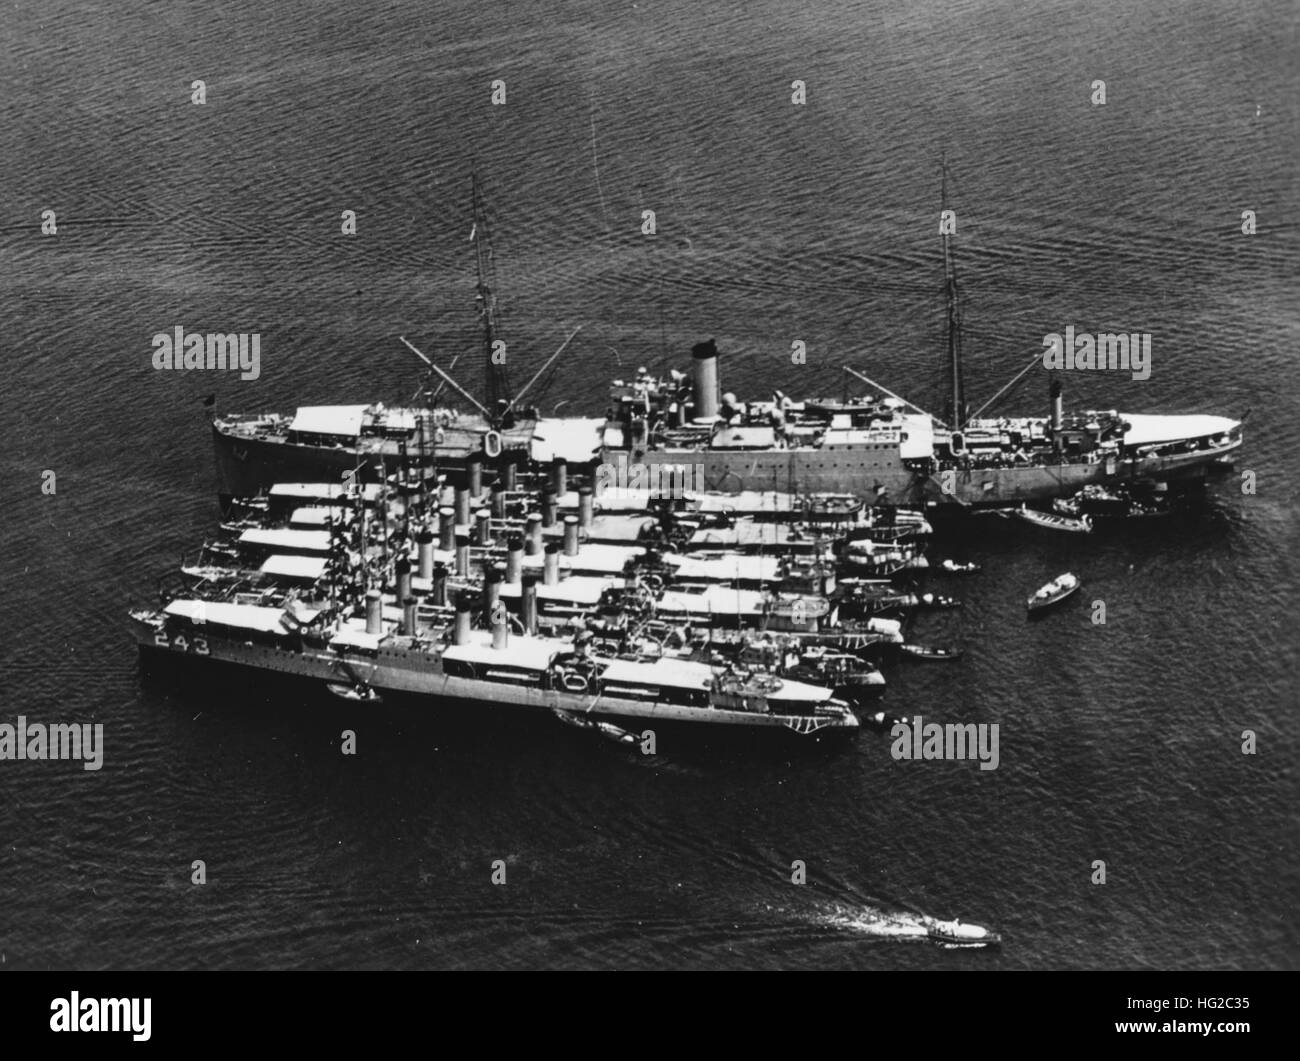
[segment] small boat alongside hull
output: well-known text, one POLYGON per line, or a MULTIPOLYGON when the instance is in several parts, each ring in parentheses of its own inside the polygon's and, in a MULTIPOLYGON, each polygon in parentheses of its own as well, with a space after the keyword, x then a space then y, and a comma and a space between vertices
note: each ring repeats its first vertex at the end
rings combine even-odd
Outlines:
POLYGON ((1091 518, 1085 515, 1077 518, 1056 513, 1045 512, 1023 506, 1017 509, 1012 510, 1010 514, 1026 522, 1049 529, 1075 533, 1090 533, 1093 529, 1091 518))
POLYGON ((329 692, 342 699, 353 702, 373 704, 382 703, 382 696, 375 690, 367 686, 337 682, 328 682, 326 686, 329 692))

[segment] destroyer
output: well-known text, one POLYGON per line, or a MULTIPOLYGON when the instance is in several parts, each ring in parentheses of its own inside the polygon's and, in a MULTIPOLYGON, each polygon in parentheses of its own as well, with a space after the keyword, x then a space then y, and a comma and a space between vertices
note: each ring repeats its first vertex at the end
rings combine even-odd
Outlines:
MULTIPOLYGON (((297 676, 352 691, 351 700, 374 700, 368 692, 405 694, 444 709, 456 703, 568 712, 593 720, 684 723, 785 730, 806 736, 826 730, 855 731, 859 722, 849 707, 826 687, 679 660, 642 661, 594 657, 568 641, 527 632, 537 620, 526 620, 521 634, 511 634, 509 619, 500 614, 488 632, 472 627, 470 606, 461 600, 452 615, 407 600, 403 606, 385 605, 377 589, 365 597, 364 616, 326 602, 291 601, 282 607, 176 598, 161 608, 131 612, 142 652, 160 652, 188 662, 219 661, 253 669, 297 676)), ((535 601, 524 601, 524 615, 536 617, 535 601)))

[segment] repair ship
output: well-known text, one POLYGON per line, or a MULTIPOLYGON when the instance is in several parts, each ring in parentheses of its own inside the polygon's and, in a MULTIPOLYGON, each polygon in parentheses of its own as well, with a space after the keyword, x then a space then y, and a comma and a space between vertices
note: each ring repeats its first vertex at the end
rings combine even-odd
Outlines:
MULTIPOLYGON (((223 492, 246 497, 278 481, 329 478, 355 471, 369 482, 398 467, 454 470, 474 461, 525 466, 559 460, 586 471, 602 465, 645 468, 655 483, 683 476, 694 489, 723 492, 846 493, 898 507, 992 508, 1051 502, 1091 485, 1106 487, 1203 479, 1225 465, 1242 442, 1242 423, 1222 416, 1133 414, 1107 410, 1065 413, 1059 383, 1052 383, 1050 414, 1036 417, 981 417, 992 401, 968 416, 962 373, 961 306, 949 234, 942 236, 948 306, 948 365, 952 386, 945 420, 926 412, 848 366, 844 373, 872 387, 866 397, 794 401, 779 392, 768 401, 742 402, 721 390, 718 349, 712 340, 693 347, 691 370, 656 379, 642 368, 631 381, 614 380, 605 419, 542 418, 519 403, 528 387, 510 399, 503 369, 491 356, 496 326, 484 252, 479 248, 478 300, 484 332, 487 404, 481 404, 426 358, 429 368, 475 408, 470 415, 437 408, 389 409, 379 405, 301 407, 294 416, 225 416, 212 422, 223 492)), ((531 387, 561 352, 557 351, 527 385, 531 387)), ((1042 361, 1035 358, 1012 384, 1042 361)))

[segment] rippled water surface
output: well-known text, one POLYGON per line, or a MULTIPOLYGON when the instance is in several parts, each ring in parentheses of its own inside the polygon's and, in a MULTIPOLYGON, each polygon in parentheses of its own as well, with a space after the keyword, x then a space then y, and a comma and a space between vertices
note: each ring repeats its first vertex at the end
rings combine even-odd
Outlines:
MULTIPOLYGON (((0 17, 0 458, 6 517, 0 524, 0 720, 95 721, 106 726, 105 766, 0 761, 0 960, 12 967, 1293 967, 1298 963, 1296 505, 1300 98, 1296 9, 1289 3, 728 3, 73 4, 11 5, 0 17), (1078 540, 993 518, 935 548, 984 562, 983 575, 942 587, 966 599, 962 613, 922 619, 922 634, 968 647, 963 663, 890 668, 890 708, 934 720, 999 723, 1001 764, 894 762, 886 735, 868 732, 835 752, 676 748, 647 761, 540 718, 434 719, 410 710, 357 713, 295 685, 142 676, 124 612, 216 525, 215 476, 202 397, 245 412, 332 401, 409 399, 419 369, 397 334, 443 359, 475 357, 468 175, 475 164, 487 187, 511 370, 526 379, 575 324, 585 324, 544 395, 546 409, 599 415, 611 374, 682 367, 690 343, 717 337, 726 387, 743 395, 839 393, 845 362, 938 411, 943 399, 944 304, 937 216, 940 155, 947 155, 966 309, 968 390, 981 403, 1064 326, 1152 333, 1152 378, 1082 372, 1066 379, 1070 405, 1250 416, 1240 468, 1257 473, 1256 495, 1227 478, 1186 519, 1078 540), (153 371, 149 336, 175 327, 262 334, 260 379, 153 371), (888 938, 891 919, 921 912, 993 924, 1006 937, 1000 953, 950 952, 888 938), (1085 579, 1087 599, 1027 626, 1022 596, 1066 568, 1085 579), (360 755, 339 756, 338 734, 357 728, 360 755), (789 364, 792 340, 808 344, 807 366, 789 364), (1107 602, 1107 625, 1089 622, 1091 599, 1107 602), (490 105, 490 81, 506 81, 506 106, 490 105), (208 885, 190 885, 192 860, 206 861, 208 885), (492 860, 506 861, 508 885, 490 884, 492 860), (655 210, 658 235, 641 236, 642 210, 655 210), (55 210, 58 235, 41 235, 41 211, 55 210), (807 105, 790 104, 792 80, 807 82, 807 105), (1259 754, 1241 754, 1242 730, 1257 733, 1259 754), (339 234, 346 209, 357 211, 357 236, 339 234), (1241 234, 1244 209, 1257 211, 1259 233, 1241 234), (790 884, 793 860, 806 861, 808 884, 790 884), (57 495, 41 495, 43 470, 57 472, 57 495)), ((1036 375, 1006 403, 1007 411, 1042 412, 1047 384, 1036 375)))

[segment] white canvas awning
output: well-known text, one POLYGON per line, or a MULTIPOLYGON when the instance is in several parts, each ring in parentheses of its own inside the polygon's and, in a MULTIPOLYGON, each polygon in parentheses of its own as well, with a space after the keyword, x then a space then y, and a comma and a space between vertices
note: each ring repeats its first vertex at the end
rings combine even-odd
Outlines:
POLYGON ((607 685, 612 683, 636 685, 646 687, 665 687, 698 690, 703 691, 709 688, 713 678, 712 670, 707 664, 673 659, 662 659, 646 663, 614 659, 606 665, 601 676, 602 682, 607 685))
POLYGON ((259 569, 262 574, 278 577, 304 580, 313 582, 322 578, 325 572, 326 558, 275 554, 268 558, 259 569))
POLYGON ((386 634, 374 634, 366 632, 364 619, 350 620, 339 628, 331 637, 331 646, 343 648, 353 647, 373 651, 377 651, 386 634))
POLYGON ((1138 446, 1212 437, 1229 432, 1238 427, 1240 422, 1221 417, 1208 415, 1159 415, 1122 413, 1118 415, 1130 425, 1124 437, 1124 444, 1128 446, 1138 446))
MULTIPOLYGON (((269 496, 273 499, 286 502, 307 501, 316 503, 327 502, 345 503, 347 497, 347 490, 341 481, 337 483, 279 483, 270 487, 269 496)), ((363 498, 367 501, 375 501, 380 495, 383 488, 381 484, 375 483, 361 484, 363 498)))
POLYGON ((698 580, 721 581, 727 580, 774 581, 780 577, 781 560, 775 557, 752 555, 732 555, 716 558, 705 558, 675 554, 664 554, 663 561, 667 564, 675 567, 676 576, 684 580, 698 580))
POLYGON ((565 644, 554 640, 520 636, 510 636, 505 647, 501 649, 493 648, 490 639, 463 645, 453 645, 446 648, 442 656, 443 660, 459 661, 481 665, 519 668, 545 672, 556 654, 565 649, 565 644))
POLYGON ((295 509, 290 518, 290 523, 298 525, 298 529, 307 529, 324 528, 328 526, 331 520, 338 522, 339 514, 332 508, 328 506, 304 506, 295 509))
POLYGON ((341 436, 355 438, 360 435, 367 406, 363 405, 340 405, 332 406, 300 407, 296 412, 295 417, 290 426, 292 432, 341 436))
POLYGON ((323 531, 280 529, 260 529, 245 530, 241 535, 239 541, 241 545, 247 545, 303 552, 328 553, 330 545, 330 532, 323 531))
POLYGON ((170 602, 165 609, 166 615, 187 619, 196 624, 211 623, 228 627, 267 633, 287 633, 280 620, 284 609, 210 601, 181 599, 170 602))
POLYGON ((899 452, 902 459, 926 459, 933 457, 934 447, 933 420, 928 416, 905 413, 902 417, 902 438, 899 452))
POLYGON ((530 443, 530 455, 533 460, 544 462, 560 457, 571 463, 584 464, 597 459, 600 453, 605 419, 566 418, 562 419, 538 419, 530 443))

